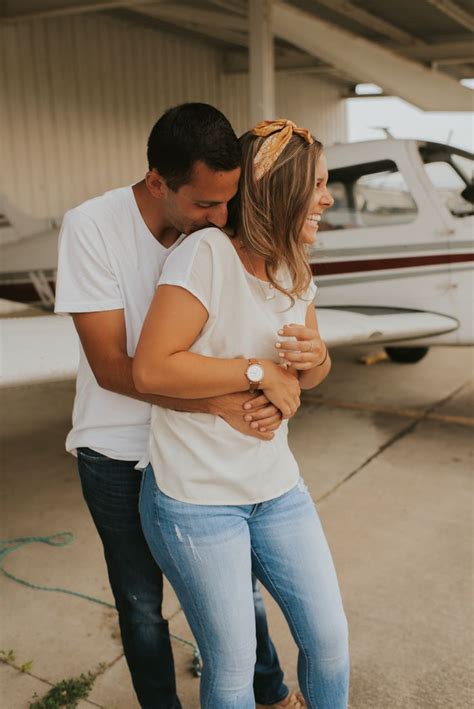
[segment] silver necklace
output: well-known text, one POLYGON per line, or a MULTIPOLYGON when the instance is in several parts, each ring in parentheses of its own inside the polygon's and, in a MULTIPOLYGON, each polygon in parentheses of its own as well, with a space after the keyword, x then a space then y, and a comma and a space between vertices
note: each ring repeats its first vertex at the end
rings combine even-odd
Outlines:
POLYGON ((266 290, 262 284, 262 280, 258 277, 248 254, 246 253, 244 243, 239 239, 239 245, 241 250, 245 251, 245 254, 247 261, 252 273, 256 280, 260 289, 265 300, 273 300, 276 296, 274 287, 272 283, 268 282, 269 291, 266 290))

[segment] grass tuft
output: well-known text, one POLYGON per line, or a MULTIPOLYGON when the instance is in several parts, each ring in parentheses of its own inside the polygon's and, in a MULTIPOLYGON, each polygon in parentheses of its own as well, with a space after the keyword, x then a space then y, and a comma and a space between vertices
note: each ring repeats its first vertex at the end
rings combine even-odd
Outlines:
POLYGON ((87 698, 91 690, 97 675, 90 672, 86 674, 82 674, 77 678, 73 678, 61 681, 51 688, 43 698, 29 705, 29 709, 76 709, 79 700, 87 698))

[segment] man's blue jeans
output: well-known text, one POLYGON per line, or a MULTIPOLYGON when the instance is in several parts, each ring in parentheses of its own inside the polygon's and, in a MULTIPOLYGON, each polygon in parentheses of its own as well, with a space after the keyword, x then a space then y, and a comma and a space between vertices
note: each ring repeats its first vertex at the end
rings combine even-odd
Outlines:
MULTIPOLYGON (((118 612, 123 648, 137 696, 142 709, 181 709, 176 693, 174 666, 167 621, 162 618, 163 576, 148 548, 141 526, 138 508, 141 476, 134 468, 134 462, 111 459, 88 448, 79 448, 78 453, 78 467, 84 496, 102 541, 109 579, 118 612)), ((276 702, 287 694, 275 649, 269 637, 263 603, 259 591, 254 588, 258 654, 255 675, 255 690, 259 703, 268 704, 276 702)))
POLYGON ((184 503, 167 496, 157 486, 151 465, 144 472, 140 501, 140 507, 143 529, 153 555, 174 587, 202 654, 201 705, 204 709, 255 709, 255 700, 252 682, 256 654, 255 619, 251 580, 252 570, 273 596, 284 613, 299 651, 298 673, 301 690, 310 709, 347 709, 349 666, 347 625, 331 555, 313 502, 302 481, 286 494, 263 503, 244 505, 201 505, 184 503))

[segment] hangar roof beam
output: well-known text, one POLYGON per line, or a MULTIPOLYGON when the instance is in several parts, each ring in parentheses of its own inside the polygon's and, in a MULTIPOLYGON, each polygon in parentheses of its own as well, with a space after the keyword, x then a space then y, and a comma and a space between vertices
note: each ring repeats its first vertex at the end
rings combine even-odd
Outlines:
POLYGON ((474 60, 473 40, 469 40, 438 41, 434 44, 421 44, 414 47, 406 47, 400 48, 399 45, 386 45, 386 48, 395 51, 403 51, 404 55, 414 60, 431 62, 446 59, 457 59, 469 57, 474 60))
POLYGON ((348 73, 355 73, 382 87, 386 93, 394 94, 425 110, 438 111, 471 111, 473 103, 472 92, 453 79, 434 70, 430 70, 396 54, 364 38, 358 37, 312 15, 281 2, 275 2, 273 10, 275 34, 298 47, 348 73), (343 45, 345 52, 339 51, 343 45))
POLYGON ((472 14, 451 0, 425 0, 434 6, 446 15, 453 19, 459 24, 463 26, 473 33, 474 29, 474 18, 472 14))
MULTIPOLYGON (((180 33, 184 30, 189 32, 196 37, 203 39, 217 40, 224 45, 232 45, 247 49, 248 45, 248 41, 246 33, 236 30, 228 29, 222 21, 220 26, 215 23, 213 24, 202 20, 202 13, 196 9, 189 20, 186 13, 181 13, 182 6, 172 6, 168 4, 164 6, 159 5, 145 4, 140 0, 141 4, 133 6, 133 11, 136 16, 141 16, 159 22, 163 22, 167 25, 167 29, 171 29, 180 33)), ((213 13, 211 10, 210 14, 214 15, 218 15, 221 13, 213 13)), ((246 23, 244 20, 243 24, 246 29, 246 23)), ((228 27, 231 26, 229 21, 228 27)))
MULTIPOLYGON (((382 53, 373 64, 375 70, 380 56, 392 56, 399 69, 404 59, 409 61, 403 65, 414 69, 403 80, 410 84, 428 68, 439 70, 430 74, 430 83, 441 77, 448 78, 449 96, 453 89, 452 77, 456 80, 471 76, 474 62, 472 39, 468 31, 474 29, 474 16, 469 12, 467 0, 422 0, 417 4, 409 0, 398 0, 397 7, 380 0, 281 0, 295 12, 304 12, 311 23, 322 22, 347 47, 347 42, 363 44, 382 53)), ((248 66, 249 28, 247 24, 249 0, 0 0, 0 22, 4 24, 19 23, 40 18, 50 18, 96 12, 127 24, 170 33, 203 42, 234 55, 235 61, 226 62, 231 71, 239 71, 235 66, 248 66)), ((276 33, 274 37, 276 69, 287 71, 312 71, 325 73, 329 81, 341 84, 348 90, 354 83, 372 81, 363 69, 370 61, 347 67, 346 55, 337 63, 318 53, 313 41, 311 51, 299 47, 299 60, 287 62, 287 51, 295 51, 295 42, 290 42, 276 33)), ((446 83, 438 83, 438 109, 448 108, 444 98, 446 83)), ((398 89, 394 91, 387 86, 386 93, 399 93, 398 89)), ((422 97, 427 90, 423 85, 422 97)))
POLYGON ((323 5, 340 14, 349 17, 357 22, 361 25, 369 28, 402 44, 412 45, 418 43, 423 44, 420 40, 414 36, 402 30, 391 23, 375 15, 347 0, 318 0, 319 4, 323 5))
POLYGON ((240 15, 247 17, 247 4, 238 0, 208 0, 211 4, 222 8, 240 15))
POLYGON ((224 12, 202 9, 198 7, 190 5, 178 5, 171 3, 161 3, 154 5, 145 3, 141 0, 143 5, 139 4, 133 7, 133 10, 175 22, 181 26, 188 24, 194 24, 206 26, 213 28, 245 33, 247 30, 247 19, 243 17, 237 17, 224 12))
POLYGON ((36 0, 4 0, 0 5, 0 18, 2 21, 15 20, 26 20, 71 15, 130 7, 136 4, 143 3, 143 0, 48 0, 40 2, 36 0))

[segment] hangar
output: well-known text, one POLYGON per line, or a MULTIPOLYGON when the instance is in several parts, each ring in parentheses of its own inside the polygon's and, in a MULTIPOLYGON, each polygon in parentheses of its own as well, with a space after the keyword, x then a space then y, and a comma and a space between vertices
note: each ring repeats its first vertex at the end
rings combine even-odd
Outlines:
POLYGON ((427 111, 471 110, 473 94, 459 82, 474 73, 472 34, 474 22, 470 0, 400 0, 396 4, 372 0, 289 0, 285 3, 269 0, 57 0, 4 0, 0 5, 0 80, 4 107, 0 125, 0 139, 3 149, 3 192, 9 201, 33 218, 60 217, 69 207, 115 186, 132 182, 143 174, 146 136, 153 122, 168 106, 190 100, 208 101, 225 111, 238 133, 254 122, 268 116, 285 115, 315 132, 327 144, 346 140, 345 99, 355 95, 355 86, 362 81, 376 83, 387 94, 397 95, 427 111))
MULTIPOLYGON (((145 141, 152 122, 168 106, 186 100, 208 100, 224 110, 239 133, 257 119, 277 112, 311 128, 326 144, 346 139, 344 100, 354 95, 356 83, 369 81, 428 110, 468 110, 472 96, 458 82, 473 75, 471 35, 474 23, 466 0, 400 0, 395 4, 378 0, 274 2, 229 0, 174 2, 63 0, 3 0, 0 4, 0 76, 3 105, 0 118, 3 176, 0 192, 36 221, 58 215, 87 197, 140 178, 144 169, 145 141)), ((466 377, 469 353, 449 352, 449 366, 438 356, 428 370, 396 371, 391 381, 347 362, 324 406, 310 404, 294 439, 306 451, 302 460, 315 489, 314 458, 326 477, 316 482, 320 497, 328 498, 324 514, 338 557, 355 633, 353 707, 413 706, 459 706, 468 701, 468 640, 464 600, 469 554, 465 531, 470 521, 467 490, 470 439, 466 377)), ((77 485, 71 485, 72 458, 67 462, 59 449, 73 388, 62 385, 54 389, 10 388, 4 409, 9 458, 5 470, 11 523, 4 536, 43 530, 46 524, 85 530, 75 555, 57 563, 71 588, 99 588, 104 573, 77 485)), ((32 590, 14 586, 6 596, 5 648, 11 641, 28 653, 21 671, 4 664, 5 690, 17 706, 35 691, 42 694, 64 673, 74 674, 105 660, 107 671, 98 681, 91 700, 96 705, 136 707, 123 656, 118 656, 111 611, 95 605, 85 613, 80 600, 56 596, 45 613, 43 601, 25 595, 32 590)), ((197 683, 188 675, 189 647, 183 645, 176 652, 183 695, 195 697, 197 683)), ((188 631, 176 605, 168 607, 173 632, 182 637, 188 631)), ((29 573, 44 572, 47 565, 28 559, 29 573)), ((290 644, 281 636, 287 664, 290 644)), ((358 247, 363 259, 372 244, 358 247)))

